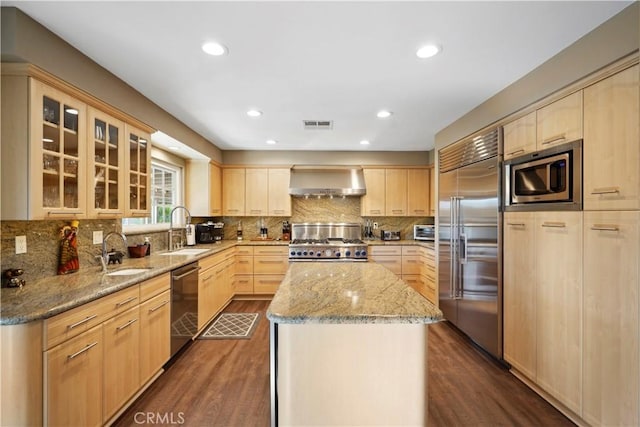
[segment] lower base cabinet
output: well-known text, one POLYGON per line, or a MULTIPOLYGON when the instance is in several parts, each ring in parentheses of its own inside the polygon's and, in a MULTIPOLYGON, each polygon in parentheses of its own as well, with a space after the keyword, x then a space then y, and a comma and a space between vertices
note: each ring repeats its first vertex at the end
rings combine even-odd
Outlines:
POLYGON ((102 325, 98 325, 76 337, 69 340, 45 352, 44 357, 45 394, 46 394, 44 409, 45 417, 44 424, 51 426, 100 426, 103 422, 103 403, 102 399, 103 385, 103 356, 104 346, 102 325))
POLYGON ((140 304, 140 380, 143 385, 152 378, 158 371, 170 358, 170 334, 166 333, 170 326, 171 318, 170 291, 166 290, 160 294, 140 304))

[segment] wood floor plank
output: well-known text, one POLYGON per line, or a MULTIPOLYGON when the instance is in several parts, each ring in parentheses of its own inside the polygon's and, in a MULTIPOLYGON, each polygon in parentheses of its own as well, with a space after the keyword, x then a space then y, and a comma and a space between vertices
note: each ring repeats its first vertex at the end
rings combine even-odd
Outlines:
MULTIPOLYGON (((116 422, 114 426, 139 426, 142 417, 156 416, 154 425, 171 425, 156 422, 160 419, 180 421, 186 426, 270 426, 269 361, 269 323, 265 316, 269 301, 233 301, 224 312, 261 312, 259 323, 251 339, 223 340, 196 340, 180 354, 169 368, 116 422)), ((573 426, 571 422, 502 367, 477 350, 460 334, 445 322, 430 326, 429 347, 429 425, 433 427, 466 426, 573 426)))

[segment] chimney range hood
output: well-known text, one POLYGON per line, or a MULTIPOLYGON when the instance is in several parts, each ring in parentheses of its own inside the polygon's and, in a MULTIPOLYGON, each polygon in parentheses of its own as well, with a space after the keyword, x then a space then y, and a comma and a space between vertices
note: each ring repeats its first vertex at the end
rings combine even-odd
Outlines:
POLYGON ((363 170, 361 166, 326 166, 299 165, 291 167, 291 172, 289 190, 289 194, 293 196, 303 197, 308 196, 361 196, 366 194, 363 170))

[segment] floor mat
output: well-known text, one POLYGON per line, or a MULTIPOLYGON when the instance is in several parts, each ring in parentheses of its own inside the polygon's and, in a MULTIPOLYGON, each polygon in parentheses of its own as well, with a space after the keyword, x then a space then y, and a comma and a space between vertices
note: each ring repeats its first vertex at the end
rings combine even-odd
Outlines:
POLYGON ((222 313, 213 323, 198 339, 246 339, 250 338, 258 322, 259 313, 222 313))

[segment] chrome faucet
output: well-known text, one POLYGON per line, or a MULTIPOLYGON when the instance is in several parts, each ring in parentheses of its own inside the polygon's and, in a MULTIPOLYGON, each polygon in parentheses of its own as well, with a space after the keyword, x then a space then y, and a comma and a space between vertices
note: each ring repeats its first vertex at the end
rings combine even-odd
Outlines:
POLYGON ((169 251, 173 251, 175 249, 173 243, 173 230, 174 232, 173 223, 173 216, 174 212, 178 209, 182 209, 186 211, 187 216, 186 225, 189 225, 191 222, 191 215, 189 211, 186 207, 180 205, 173 208, 170 213, 170 227, 168 232, 169 234, 169 242, 168 246, 169 251))
POLYGON ((110 232, 103 238, 101 255, 95 258, 100 258, 103 270, 103 272, 107 272, 107 266, 110 260, 110 254, 107 250, 107 240, 113 235, 120 236, 124 244, 125 248, 127 247, 127 240, 125 235, 121 233, 115 232, 110 232))

